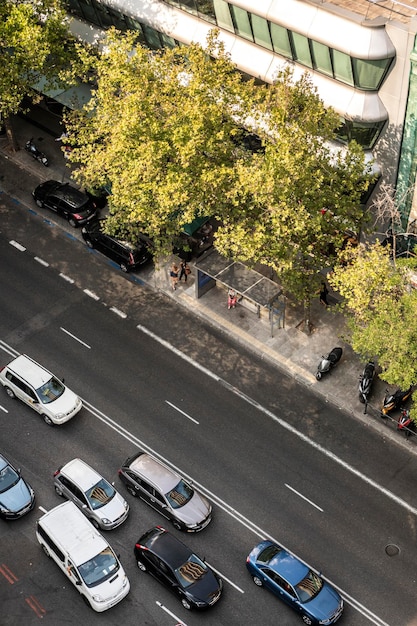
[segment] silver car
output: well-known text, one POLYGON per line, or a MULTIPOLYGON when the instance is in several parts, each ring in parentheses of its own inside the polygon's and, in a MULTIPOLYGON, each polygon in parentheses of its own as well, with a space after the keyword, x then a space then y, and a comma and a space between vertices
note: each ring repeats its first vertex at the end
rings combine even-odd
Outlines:
POLYGON ((140 452, 127 459, 119 471, 119 477, 126 486, 128 491, 131 495, 139 497, 171 522, 176 529, 188 532, 196 532, 202 530, 210 523, 212 514, 212 507, 209 501, 178 474, 150 455, 144 452, 140 452))
POLYGON ((86 463, 80 459, 76 458, 69 462, 54 473, 54 485, 57 495, 65 497, 72 502, 82 511, 95 527, 105 530, 115 529, 127 519, 129 512, 129 505, 121 495, 105 479, 86 463))

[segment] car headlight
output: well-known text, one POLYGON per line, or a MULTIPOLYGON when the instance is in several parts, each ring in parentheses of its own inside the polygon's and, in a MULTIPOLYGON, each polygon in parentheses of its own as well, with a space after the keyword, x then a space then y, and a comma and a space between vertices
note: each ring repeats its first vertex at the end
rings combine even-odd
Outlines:
POLYGON ((203 607, 207 606, 207 604, 206 602, 198 601, 197 602, 194 598, 193 603, 194 605, 198 607, 203 607))
POLYGON ((126 575, 123 578, 122 587, 125 588, 128 583, 128 579, 126 575))
POLYGON ((100 603, 105 601, 102 597, 101 595, 93 595, 92 597, 94 601, 100 603))
POLYGON ((0 504, 0 513, 5 514, 9 512, 9 510, 5 507, 3 506, 5 505, 0 504))
POLYGON ((62 419, 65 415, 65 413, 59 412, 61 413, 57 413, 55 416, 55 418, 59 420, 60 419, 62 419))
POLYGON ((111 520, 110 520, 107 518, 102 518, 102 520, 101 520, 104 525, 110 525, 112 524, 111 520))

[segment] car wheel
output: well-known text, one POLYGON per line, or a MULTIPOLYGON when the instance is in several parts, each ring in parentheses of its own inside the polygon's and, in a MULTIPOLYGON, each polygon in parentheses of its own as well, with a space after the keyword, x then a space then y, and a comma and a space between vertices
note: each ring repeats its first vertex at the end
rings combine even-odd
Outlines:
POLYGON ((87 247, 90 247, 88 248, 92 249, 94 248, 94 244, 93 244, 92 240, 88 239, 85 240, 87 247))
POLYGON ((42 208, 44 206, 42 201, 38 199, 36 199, 35 202, 38 207, 42 208))
POLYGON ((182 531, 183 529, 182 525, 176 520, 172 520, 172 524, 175 529, 179 531, 182 531))
POLYGON ((263 586, 263 582, 258 576, 254 576, 253 579, 254 583, 258 586, 261 587, 263 586))
POLYGON ((305 615, 303 616, 302 617, 302 621, 306 624, 311 626, 313 622, 312 622, 311 618, 305 615))
POLYGON ((100 528, 100 526, 97 520, 95 519, 90 519, 91 522, 95 529, 96 528, 98 531, 100 528))
POLYGON ((73 218, 69 218, 68 221, 69 225, 74 228, 76 228, 78 226, 77 221, 73 218))
POLYGON ((323 375, 319 372, 317 372, 316 375, 316 380, 319 381, 321 380, 322 376, 323 375))
POLYGON ((181 602, 184 608, 188 610, 191 610, 192 607, 189 601, 184 597, 181 600, 181 602))
POLYGON ((84 595, 82 596, 85 603, 91 610, 92 608, 92 606, 87 598, 84 595))
POLYGON ((48 548, 43 544, 42 543, 42 548, 46 556, 50 558, 50 554, 48 548))
POLYGON ((61 497, 63 497, 63 493, 61 488, 57 485, 54 486, 56 494, 61 497))
POLYGON ((42 415, 42 417, 45 423, 50 426, 53 426, 54 424, 50 417, 46 415, 42 415))
POLYGON ((130 485, 129 485, 126 487, 129 494, 130 494, 134 497, 138 496, 137 495, 136 491, 134 487, 130 485))
POLYGON ((6 392, 8 396, 12 399, 16 398, 14 393, 13 390, 6 386, 5 389, 6 392))
POLYGON ((121 263, 120 265, 120 269, 124 272, 126 273, 128 272, 128 268, 126 264, 125 263, 121 263))
POLYGON ((137 566, 142 572, 146 572, 147 571, 147 567, 146 566, 143 562, 138 559, 137 560, 137 566))

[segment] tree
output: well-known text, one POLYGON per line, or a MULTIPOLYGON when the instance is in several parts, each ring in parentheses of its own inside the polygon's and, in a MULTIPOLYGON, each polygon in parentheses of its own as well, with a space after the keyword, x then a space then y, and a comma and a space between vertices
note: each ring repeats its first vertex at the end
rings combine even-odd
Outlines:
POLYGON ((286 287, 303 300, 308 299, 319 283, 319 270, 332 262, 336 250, 341 247, 345 228, 357 228, 362 218, 360 195, 370 182, 364 174, 363 151, 355 145, 333 152, 326 141, 332 138, 339 121, 335 112, 326 109, 306 76, 295 82, 290 71, 282 72, 273 86, 255 87, 253 81, 243 82, 214 33, 209 39, 206 51, 199 44, 152 53, 136 45, 135 35, 109 31, 104 45, 105 53, 97 62, 97 88, 89 105, 81 112, 70 116, 67 124, 72 145, 71 161, 81 164, 75 174, 79 182, 90 187, 111 186, 111 215, 107 224, 108 232, 123 231, 133 236, 143 229, 154 240, 157 252, 171 252, 173 236, 197 216, 208 215, 216 217, 221 222, 214 244, 222 254, 253 264, 260 262, 274 269, 286 287), (246 131, 256 132, 262 144, 262 151, 252 152, 244 147, 243 138, 246 131))
POLYGON ((3 0, 0 4, 0 55, 2 62, 2 70, 0 74, 0 116, 5 122, 8 135, 12 147, 17 148, 12 132, 11 116, 21 110, 23 98, 27 95, 33 102, 41 97, 34 86, 41 81, 46 87, 55 85, 62 81, 74 81, 79 75, 81 65, 73 63, 77 57, 86 61, 89 56, 82 56, 82 47, 77 45, 69 33, 66 15, 59 0, 3 0))
MULTIPOLYGON (((391 263, 390 252, 378 243, 369 247, 361 246, 355 250, 349 250, 345 257, 345 264, 337 266, 328 281, 344 298, 341 308, 348 313, 347 320, 352 348, 365 359, 372 359, 376 358, 381 369, 380 378, 390 384, 397 385, 404 390, 417 382, 417 318, 415 313, 417 309, 417 290, 411 288, 407 263, 402 262, 395 266, 391 263)), ((417 407, 413 407, 411 416, 417 421, 417 407)))

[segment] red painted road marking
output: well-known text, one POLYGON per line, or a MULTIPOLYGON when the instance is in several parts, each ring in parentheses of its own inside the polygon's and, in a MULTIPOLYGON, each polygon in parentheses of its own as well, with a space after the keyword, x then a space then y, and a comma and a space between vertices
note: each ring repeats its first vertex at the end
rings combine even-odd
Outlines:
POLYGON ((39 618, 42 618, 46 612, 46 611, 39 602, 34 596, 29 596, 31 597, 25 598, 25 600, 28 605, 35 613, 39 618))
POLYGON ((18 581, 18 579, 15 575, 5 564, 1 564, 0 567, 0 572, 6 579, 10 584, 13 584, 18 581))

